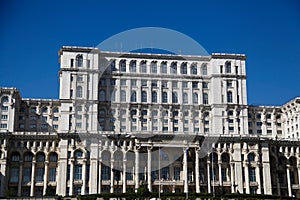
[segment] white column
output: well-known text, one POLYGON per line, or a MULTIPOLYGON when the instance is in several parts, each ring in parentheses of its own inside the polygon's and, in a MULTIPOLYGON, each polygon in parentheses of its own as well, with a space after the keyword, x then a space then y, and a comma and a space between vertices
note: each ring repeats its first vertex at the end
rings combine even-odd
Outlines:
POLYGON ((86 160, 83 160, 82 171, 82 180, 83 182, 81 190, 81 195, 84 195, 86 190, 86 160))
POLYGON ((196 193, 200 193, 200 181, 199 166, 199 152, 196 148, 195 153, 195 161, 196 159, 195 168, 195 178, 196 180, 195 179, 196 185, 196 193))
POLYGON ((98 181, 99 179, 98 184, 98 193, 101 193, 102 179, 101 175, 102 177, 102 161, 101 158, 98 164, 99 164, 99 173, 98 171, 99 176, 98 179, 99 177, 98 181))
POLYGON ((188 174, 187 165, 187 154, 186 156, 187 152, 187 149, 184 149, 183 162, 183 172, 184 176, 183 174, 184 182, 184 193, 188 193, 188 176, 187 172, 188 174))
POLYGON ((135 165, 135 192, 137 192, 137 190, 139 187, 139 152, 136 148, 135 153, 135 162, 136 160, 135 165))
POLYGON ((287 165, 287 176, 288 190, 288 194, 290 198, 292 195, 291 181, 290 178, 290 165, 287 165))
POLYGON ((73 195, 73 187, 74 183, 73 185, 74 179, 74 160, 71 160, 70 171, 70 179, 69 184, 70 182, 69 189, 69 194, 70 196, 73 195))
POLYGON ((148 172, 147 177, 148 188, 151 193, 152 191, 152 185, 151 178, 152 180, 151 176, 151 172, 152 168, 151 165, 152 161, 151 156, 151 148, 148 148, 148 161, 147 166, 148 164, 147 169, 147 174, 148 172))
POLYGON ((35 177, 35 167, 36 163, 34 160, 32 163, 31 178, 31 183, 30 192, 30 196, 34 196, 34 191, 35 177))
POLYGON ((235 179, 234 175, 235 177, 234 170, 234 164, 232 163, 230 163, 230 172, 231 178, 230 176, 231 186, 231 192, 234 193, 235 193, 235 179))
POLYGON ((111 162, 111 166, 110 170, 111 174, 110 181, 110 193, 114 193, 114 173, 113 168, 114 170, 114 164, 112 160, 111 162))
POLYGON ((223 185, 222 176, 222 167, 221 163, 218 163, 219 171, 219 185, 222 186, 223 185))
POLYGON ((260 169, 259 164, 258 162, 256 169, 256 180, 257 178, 258 187, 257 194, 261 194, 261 184, 260 173, 260 169))
POLYGON ((246 194, 250 194, 250 190, 249 179, 249 170, 248 163, 246 162, 244 162, 244 167, 245 181, 246 190, 246 194))
POLYGON ((19 168, 19 174, 18 187, 18 191, 17 196, 21 196, 21 188, 22 184, 23 172, 23 163, 21 160, 19 168))
POLYGON ((126 177, 126 168, 127 164, 126 166, 127 161, 125 159, 123 162, 123 174, 121 175, 123 175, 122 179, 123 187, 123 193, 126 193, 126 180, 127 182, 126 177))
POLYGON ((210 161, 208 161, 207 164, 207 181, 208 193, 211 193, 211 187, 210 172, 210 161))
POLYGON ((49 165, 48 161, 45 161, 45 165, 44 170, 45 170, 44 174, 44 178, 43 185, 44 183, 43 188, 43 195, 47 194, 46 193, 47 186, 48 180, 48 169, 49 165))

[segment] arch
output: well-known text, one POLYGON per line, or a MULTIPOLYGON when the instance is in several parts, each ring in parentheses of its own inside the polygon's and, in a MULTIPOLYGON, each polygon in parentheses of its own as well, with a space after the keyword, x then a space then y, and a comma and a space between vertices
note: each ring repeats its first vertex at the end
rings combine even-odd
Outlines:
POLYGON ((33 156, 34 156, 32 152, 28 151, 24 153, 23 158, 24 162, 32 162, 33 160, 33 156))
POLYGON ((83 151, 81 149, 77 149, 74 153, 74 158, 77 159, 83 158, 83 151))
POLYGON ((16 152, 12 152, 10 157, 12 162, 19 162, 20 160, 20 153, 15 151, 16 152))
POLYGON ((39 162, 45 162, 45 154, 43 152, 39 152, 37 153, 36 154, 36 161, 39 162))
POLYGON ((161 65, 161 73, 166 74, 167 72, 167 62, 166 61, 162 61, 160 67, 161 65))
POLYGON ((83 56, 80 54, 79 53, 76 57, 77 68, 78 67, 82 67, 83 65, 83 56))
POLYGON ((121 72, 126 72, 126 59, 125 61, 124 59, 120 61, 119 64, 119 68, 121 72))
POLYGON ((132 91, 131 96, 131 102, 136 102, 137 100, 137 96, 136 91, 132 91))
POLYGON ((140 72, 143 73, 147 73, 147 61, 144 60, 140 62, 140 72))
POLYGON ((100 90, 99 93, 99 100, 101 101, 105 101, 106 99, 106 92, 104 90, 100 90))
POLYGON ((48 155, 49 162, 57 162, 58 160, 58 154, 55 152, 50 152, 48 155))
POLYGON ((110 161, 111 159, 111 155, 109 151, 106 150, 102 152, 102 156, 101 156, 103 161, 110 161))
POLYGON ((1 99, 1 103, 5 103, 9 102, 9 97, 7 96, 3 96, 1 99))
POLYGON ((82 98, 83 95, 83 91, 82 86, 77 86, 76 91, 76 97, 78 98, 82 98))
POLYGON ((129 66, 130 73, 131 72, 136 72, 136 60, 131 60, 129 66))
POLYGON ((231 73, 231 62, 227 61, 225 64, 225 73, 231 73))
POLYGON ((130 151, 126 153, 126 160, 129 161, 134 161, 135 159, 135 157, 134 152, 130 152, 130 151))
POLYGON ((157 62, 156 61, 152 61, 150 65, 150 69, 151 73, 155 73, 156 75, 157 71, 157 62))
POLYGON ((255 156, 256 157, 254 153, 253 152, 249 152, 251 153, 248 153, 247 158, 249 163, 252 162, 256 161, 255 160, 255 156))
POLYGON ((114 161, 119 161, 123 162, 123 152, 118 150, 119 151, 115 151, 113 157, 114 157, 114 161))
POLYGON ((205 63, 203 63, 201 67, 201 71, 202 75, 207 75, 207 64, 205 63))
POLYGON ((117 60, 113 59, 109 61, 110 63, 110 67, 111 71, 117 71, 116 66, 116 61, 117 60))
POLYGON ((187 63, 185 62, 181 64, 181 74, 187 74, 187 63))

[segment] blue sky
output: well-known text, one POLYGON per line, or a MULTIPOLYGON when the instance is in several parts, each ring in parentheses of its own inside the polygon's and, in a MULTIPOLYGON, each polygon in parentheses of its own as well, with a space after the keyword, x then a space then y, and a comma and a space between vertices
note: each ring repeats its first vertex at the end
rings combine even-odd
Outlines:
POLYGON ((230 0, 224 1, 158 1, 154 0, 148 1, 67 1, 1 0, 0 5, 0 46, 1 50, 0 59, 0 86, 19 88, 23 97, 42 98, 58 98, 59 87, 58 76, 59 67, 57 51, 64 45, 89 46, 96 46, 102 41, 115 34, 129 29, 141 27, 162 27, 172 29, 183 33, 191 37, 201 44, 210 53, 218 52, 233 53, 245 53, 247 57, 247 73, 248 103, 256 105, 280 105, 295 97, 300 95, 300 0, 268 0, 234 1, 230 0))

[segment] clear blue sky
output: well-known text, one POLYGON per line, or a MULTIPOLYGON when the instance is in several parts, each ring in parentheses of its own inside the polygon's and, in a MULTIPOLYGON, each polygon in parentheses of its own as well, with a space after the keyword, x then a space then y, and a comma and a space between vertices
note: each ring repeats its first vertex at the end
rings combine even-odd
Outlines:
POLYGON ((19 88, 23 97, 42 98, 58 98, 59 87, 58 76, 59 66, 57 53, 62 45, 95 46, 112 35, 132 28, 153 26, 169 28, 183 33, 191 37, 201 44, 208 52, 243 53, 247 54, 248 92, 248 103, 256 105, 280 105, 295 97, 300 95, 300 1, 296 0, 263 0, 233 1, 229 0, 223 1, 161 1, 152 0, 148 1, 61 1, 53 0, 49 1, 1 0, 0 5, 0 46, 1 50, 0 59, 0 86, 19 88))

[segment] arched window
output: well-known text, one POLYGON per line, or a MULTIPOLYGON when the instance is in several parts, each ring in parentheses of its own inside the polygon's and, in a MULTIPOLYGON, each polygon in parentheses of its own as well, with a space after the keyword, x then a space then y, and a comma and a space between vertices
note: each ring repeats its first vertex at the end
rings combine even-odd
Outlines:
POLYGON ((57 162, 58 161, 58 157, 56 153, 51 153, 49 157, 49 161, 52 162, 57 162))
POLYGON ((42 153, 38 153, 36 156, 37 163, 38 162, 45 162, 45 155, 42 153))
POLYGON ((187 63, 182 63, 181 66, 181 74, 187 74, 187 63))
POLYGON ((227 153, 223 153, 221 157, 222 161, 222 163, 228 163, 229 161, 229 154, 227 153))
POLYGON ((147 73, 147 65, 146 61, 141 61, 140 68, 140 72, 143 73, 147 73))
POLYGON ((193 93, 193 102, 194 104, 198 104, 198 94, 197 93, 193 93))
POLYGON ((167 72, 167 63, 168 62, 164 61, 162 62, 161 63, 161 73, 166 74, 167 72))
POLYGON ((154 91, 152 93, 152 103, 157 103, 157 93, 158 92, 154 91))
POLYGON ((178 103, 178 97, 176 92, 172 92, 172 102, 174 103, 178 103))
POLYGON ((123 89, 121 92, 121 100, 122 102, 126 102, 126 93, 123 89))
POLYGON ((177 63, 176 62, 172 62, 171 65, 171 74, 177 74, 177 63))
POLYGON ((157 73, 157 62, 153 61, 151 63, 151 68, 150 66, 151 70, 151 73, 157 73))
POLYGON ((14 152, 13 154, 12 152, 11 159, 12 162, 16 162, 20 161, 20 154, 16 152, 14 152))
POLYGON ((163 92, 162 95, 162 103, 167 103, 168 101, 168 97, 167 92, 163 92))
POLYGON ((193 63, 191 66, 191 74, 196 75, 197 75, 197 64, 193 63))
POLYGON ((226 62, 225 65, 225 72, 227 73, 231 73, 231 63, 230 62, 226 62))
POLYGON ((114 60, 112 60, 110 64, 111 71, 116 71, 117 70, 116 67, 116 61, 114 60))
POLYGON ((74 158, 76 159, 84 157, 83 156, 83 152, 80 150, 76 150, 74 154, 74 158))
POLYGON ((147 92, 146 91, 142 91, 142 102, 147 102, 147 92))
POLYGON ((53 113, 58 113, 59 111, 59 110, 56 106, 53 110, 53 113))
POLYGON ((133 59, 130 63, 130 67, 129 65, 130 68, 130 72, 136 72, 136 61, 134 60, 133 59))
POLYGON ((119 64, 120 71, 122 72, 126 72, 126 60, 121 60, 119 64))
POLYGON ((77 55, 76 58, 77 67, 82 67, 83 65, 83 56, 81 55, 77 55))
POLYGON ((82 87, 81 86, 77 86, 76 93, 76 97, 78 98, 82 98, 83 94, 82 87))
POLYGON ((203 93, 203 104, 208 104, 209 102, 208 94, 207 93, 203 93))
POLYGON ((136 102, 137 101, 136 92, 137 91, 132 91, 131 96, 131 102, 136 102))
POLYGON ((233 92, 229 91, 227 93, 227 101, 228 103, 232 103, 233 101, 232 93, 233 92))
POLYGON ((104 90, 100 90, 99 95, 99 100, 101 101, 105 101, 106 99, 106 94, 104 90))
POLYGON ((253 153, 249 153, 248 156, 248 162, 252 162, 255 161, 255 155, 253 153))
POLYGON ((203 64, 201 67, 202 75, 207 75, 207 64, 203 64))
POLYGON ((48 108, 46 107, 42 107, 42 113, 47 113, 48 112, 48 108))
POLYGON ((24 161, 27 162, 32 162, 33 158, 33 156, 31 152, 26 152, 28 153, 25 153, 24 157, 24 161))
POLYGON ((8 102, 9 100, 8 96, 4 96, 1 98, 1 102, 4 103, 8 102))
POLYGON ((183 102, 184 104, 188 104, 188 94, 187 93, 183 93, 183 102))

